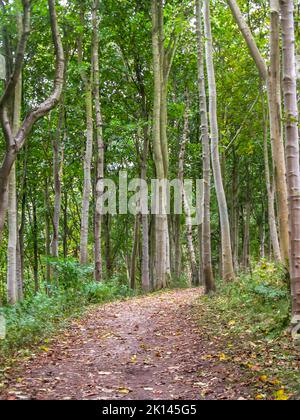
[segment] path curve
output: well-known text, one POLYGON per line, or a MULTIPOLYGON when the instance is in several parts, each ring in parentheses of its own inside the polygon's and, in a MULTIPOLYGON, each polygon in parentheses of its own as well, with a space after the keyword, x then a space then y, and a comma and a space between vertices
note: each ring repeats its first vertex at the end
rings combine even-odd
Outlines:
POLYGON ((80 321, 73 321, 67 330, 40 353, 19 367, 18 376, 9 385, 2 398, 7 399, 62 400, 77 399, 103 400, 107 399, 118 400, 171 400, 230 399, 247 396, 247 391, 240 388, 238 383, 229 385, 226 381, 228 374, 224 366, 211 365, 205 357, 209 344, 202 340, 192 310, 200 294, 198 289, 169 292, 95 307, 80 321))

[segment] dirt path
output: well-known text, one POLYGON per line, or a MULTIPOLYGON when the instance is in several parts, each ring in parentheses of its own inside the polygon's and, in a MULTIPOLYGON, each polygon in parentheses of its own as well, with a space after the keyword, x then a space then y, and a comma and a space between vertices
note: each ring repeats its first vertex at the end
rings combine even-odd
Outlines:
POLYGON ((236 371, 228 365, 213 363, 205 358, 214 343, 206 343, 201 336, 193 316, 193 306, 199 294, 199 290, 184 290, 105 305, 92 309, 84 319, 73 323, 64 333, 40 353, 21 366, 0 398, 13 399, 34 399, 38 400, 53 399, 110 399, 155 400, 160 399, 181 400, 249 398, 249 391, 245 385, 241 384, 241 373, 236 371))

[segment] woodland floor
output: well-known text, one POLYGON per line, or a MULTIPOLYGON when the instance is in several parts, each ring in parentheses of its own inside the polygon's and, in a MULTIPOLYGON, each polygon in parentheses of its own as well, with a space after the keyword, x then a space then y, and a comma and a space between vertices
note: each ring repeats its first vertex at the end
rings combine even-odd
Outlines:
POLYGON ((73 321, 65 331, 46 345, 41 347, 37 353, 21 363, 11 373, 0 395, 0 399, 32 399, 36 400, 71 399, 155 400, 162 399, 170 400, 227 399, 251 399, 252 393, 250 384, 245 377, 245 372, 234 364, 222 361, 222 355, 215 360, 208 359, 207 354, 217 353, 218 349, 202 335, 194 312, 199 296, 199 288, 154 295, 92 308, 83 319, 73 321))

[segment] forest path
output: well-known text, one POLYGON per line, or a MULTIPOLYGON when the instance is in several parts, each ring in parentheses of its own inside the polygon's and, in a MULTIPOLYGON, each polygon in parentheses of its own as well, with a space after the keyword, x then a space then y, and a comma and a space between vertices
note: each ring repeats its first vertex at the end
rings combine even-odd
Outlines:
POLYGON ((212 349, 213 343, 205 342, 205 338, 201 336, 193 311, 200 293, 199 289, 190 289, 163 293, 122 302, 118 302, 92 308, 83 319, 74 321, 64 332, 34 357, 20 365, 1 398, 46 400, 51 399, 71 399, 156 400, 160 399, 173 400, 224 399, 249 398, 249 390, 241 384, 241 372, 236 372, 234 367, 220 363, 212 363, 206 356, 212 349))

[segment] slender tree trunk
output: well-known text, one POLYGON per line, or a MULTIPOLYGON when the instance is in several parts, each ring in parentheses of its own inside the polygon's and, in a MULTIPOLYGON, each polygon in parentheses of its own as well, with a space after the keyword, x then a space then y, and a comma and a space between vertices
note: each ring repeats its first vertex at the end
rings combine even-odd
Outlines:
POLYGON ((64 195, 64 199, 63 218, 63 253, 65 260, 68 256, 68 193, 66 189, 65 188, 64 195))
MULTIPOLYGON (((145 293, 149 292, 151 288, 150 283, 150 269, 149 265, 150 263, 149 259, 150 255, 149 246, 149 219, 147 214, 141 214, 142 232, 142 288, 145 293)), ((141 179, 147 182, 147 163, 149 148, 149 132, 148 127, 144 127, 144 145, 143 149, 142 162, 141 179)))
POLYGON ((274 254, 275 259, 278 263, 282 261, 279 241, 277 229, 275 209, 275 204, 274 185, 272 185, 271 178, 269 160, 268 135, 268 131, 267 120, 264 99, 262 94, 263 108, 263 122, 264 144, 264 154, 265 172, 266 184, 268 200, 268 217, 270 233, 270 237, 274 254))
POLYGON ((138 248, 139 242, 140 222, 140 215, 136 215, 135 220, 134 235, 132 251, 130 262, 130 288, 134 290, 136 286, 136 270, 137 262, 138 248))
POLYGON ((232 237, 233 259, 235 271, 238 272, 239 268, 239 179, 238 160, 234 150, 233 156, 233 160, 232 183, 232 216, 231 220, 232 224, 232 237))
POLYGON ((187 241, 191 267, 192 279, 192 284, 199 287, 199 272, 197 264, 196 254, 193 241, 193 226, 192 224, 190 207, 184 188, 184 162, 186 150, 186 146, 188 141, 189 135, 189 106, 189 99, 187 96, 186 103, 186 107, 184 117, 184 123, 183 138, 181 144, 179 156, 179 162, 178 179, 180 183, 181 187, 182 200, 183 200, 186 217, 187 241))
POLYGON ((35 198, 34 197, 32 201, 33 219, 33 240, 34 256, 33 267, 34 275, 35 292, 36 294, 39 290, 39 274, 38 269, 39 271, 38 256, 38 229, 37 214, 37 210, 35 198))
MULTIPOLYGON (((152 18, 153 30, 152 35, 153 57, 154 81, 154 98, 153 121, 153 145, 157 179, 162 182, 165 178, 165 164, 161 141, 161 115, 162 93, 161 89, 162 85, 162 67, 161 58, 160 35, 161 31, 160 26, 161 24, 160 19, 161 7, 160 0, 152 0, 152 18)), ((159 210, 156 216, 155 227, 155 232, 156 236, 155 241, 154 282, 155 289, 160 289, 166 287, 167 281, 167 275, 166 271, 167 267, 166 255, 167 246, 166 223, 166 217, 165 213, 166 201, 165 192, 163 188, 157 193, 159 210)))
POLYGON ((275 165, 275 179, 278 202, 278 208, 280 248, 283 262, 287 262, 289 258, 289 245, 288 222, 288 196, 286 178, 286 163, 282 129, 281 94, 281 80, 280 49, 280 13, 279 0, 270 0, 271 10, 270 43, 271 64, 270 65, 268 94, 269 98, 270 126, 271 130, 271 140, 273 147, 273 157, 275 165))
POLYGON ((210 154, 209 133, 207 109, 207 104, 205 80, 204 65, 204 45, 202 24, 201 11, 202 0, 196 0, 197 39, 198 45, 198 80, 199 98, 201 122, 201 131, 203 154, 203 168, 204 190, 204 217, 202 231, 202 253, 202 263, 205 288, 207 294, 216 290, 214 279, 212 265, 211 242, 211 219, 210 212, 211 190, 211 165, 210 154))
POLYGON ((297 99, 297 84, 296 73, 295 50, 294 15, 294 4, 293 0, 280 0, 282 32, 283 56, 283 87, 285 103, 286 144, 289 204, 290 214, 290 266, 292 299, 292 305, 293 323, 300 325, 300 177, 299 154, 298 112, 297 99))
POLYGON ((101 200, 103 193, 104 165, 104 151, 103 126, 100 93, 100 82, 99 59, 99 18, 98 14, 99 4, 99 0, 94 0, 93 7, 93 14, 92 18, 93 24, 93 64, 94 98, 96 117, 96 128, 97 150, 97 170, 96 193, 95 220, 95 248, 94 246, 95 271, 94 275, 97 282, 101 282, 103 277, 102 268, 102 248, 101 244, 102 232, 102 223, 101 200))
MULTIPOLYGON (((8 186, 8 229, 9 233, 8 238, 8 254, 7 283, 8 301, 10 304, 14 304, 19 300, 19 296, 23 294, 19 284, 18 286, 17 266, 18 236, 18 220, 17 216, 18 212, 17 199, 16 168, 15 163, 12 167, 9 177, 8 186)), ((20 73, 15 89, 14 96, 13 119, 13 136, 16 136, 19 130, 21 118, 22 92, 22 76, 20 73)), ((18 36, 20 40, 22 30, 22 17, 18 14, 17 19, 18 36)))
POLYGON ((223 276, 226 281, 232 281, 235 277, 233 266, 230 230, 227 202, 226 199, 221 171, 219 148, 219 136, 217 116, 217 97, 214 66, 213 57, 213 48, 210 15, 210 0, 204 0, 205 35, 206 41, 206 52, 207 70, 209 86, 210 120, 212 159, 212 163, 215 181, 216 192, 218 201, 220 217, 221 229, 222 253, 222 258, 223 276))
POLYGON ((245 270, 249 268, 250 262, 250 226, 251 208, 251 204, 249 200, 249 197, 247 197, 244 212, 244 222, 243 243, 243 259, 242 263, 243 267, 245 270))
POLYGON ((65 139, 65 111, 63 101, 61 101, 59 115, 59 119, 58 123, 57 132, 53 140, 53 167, 54 189, 55 194, 54 201, 53 224, 53 234, 51 246, 51 255, 54 259, 59 257, 59 226, 61 211, 61 201, 62 187, 61 183, 63 167, 63 146, 61 143, 62 132, 64 128, 64 141, 65 139))

